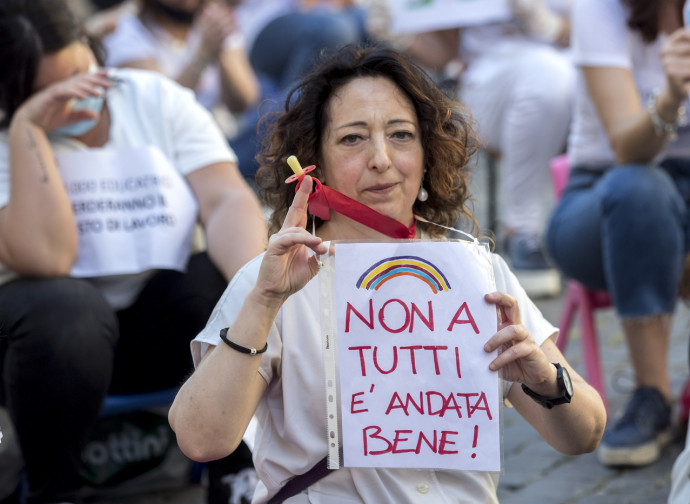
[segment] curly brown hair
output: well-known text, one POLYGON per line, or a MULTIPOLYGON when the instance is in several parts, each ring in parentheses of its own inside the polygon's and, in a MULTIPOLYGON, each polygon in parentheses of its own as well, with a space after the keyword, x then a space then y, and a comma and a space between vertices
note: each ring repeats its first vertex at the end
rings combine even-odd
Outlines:
MULTIPOLYGON (((647 43, 651 43, 655 41, 659 34, 659 19, 661 6, 661 2, 657 0, 622 0, 623 4, 628 6, 629 14, 627 21, 628 26, 633 30, 639 32, 643 40, 647 43)), ((677 1, 677 6, 679 19, 682 19, 682 15, 683 1, 677 1)))
MULTIPOLYGON (((260 167, 255 178, 264 201, 273 211, 269 233, 275 233, 279 230, 295 195, 295 186, 283 183, 292 172, 285 160, 291 155, 296 155, 303 165, 317 164, 313 176, 321 179, 321 140, 329 119, 327 115, 329 100, 343 86, 359 77, 383 77, 392 81, 409 99, 414 106, 420 127, 422 145, 424 149, 425 183, 429 198, 424 202, 416 201, 413 210, 415 214, 431 222, 451 227, 461 217, 468 222, 470 232, 477 233, 478 224, 469 206, 470 199, 468 162, 477 149, 478 142, 467 110, 446 96, 423 70, 394 50, 380 46, 347 45, 330 56, 323 56, 319 64, 288 94, 284 110, 266 118, 269 122, 261 152, 257 157, 260 167)), ((419 221, 418 226, 433 236, 440 236, 445 233, 444 229, 419 221)))

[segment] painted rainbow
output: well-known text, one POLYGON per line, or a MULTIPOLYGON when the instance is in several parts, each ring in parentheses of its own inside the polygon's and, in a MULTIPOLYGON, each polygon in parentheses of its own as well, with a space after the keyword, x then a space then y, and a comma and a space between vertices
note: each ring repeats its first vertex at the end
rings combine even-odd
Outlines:
POLYGON ((369 290, 377 290, 388 281, 401 276, 412 276, 422 281, 430 287, 434 294, 440 291, 449 291, 451 287, 445 275, 432 263, 420 257, 414 256, 397 256, 384 259, 374 264, 363 273, 356 283, 357 288, 369 290))

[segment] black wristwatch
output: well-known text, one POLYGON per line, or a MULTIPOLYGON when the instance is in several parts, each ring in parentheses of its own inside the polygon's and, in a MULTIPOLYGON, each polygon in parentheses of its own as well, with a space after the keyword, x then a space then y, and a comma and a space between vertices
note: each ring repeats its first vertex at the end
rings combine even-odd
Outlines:
POLYGON ((552 409, 554 406, 566 403, 570 403, 573 395, 573 386, 568 371, 559 364, 557 363, 553 363, 557 370, 557 381, 560 391, 560 395, 552 398, 545 397, 533 391, 523 383, 522 386, 523 391, 536 402, 547 409, 552 409))

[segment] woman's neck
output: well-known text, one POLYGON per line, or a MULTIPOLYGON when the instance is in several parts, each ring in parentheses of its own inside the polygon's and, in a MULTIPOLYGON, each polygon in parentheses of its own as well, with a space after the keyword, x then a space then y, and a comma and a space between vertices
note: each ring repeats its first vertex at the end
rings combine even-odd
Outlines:
POLYGON ((140 19, 144 25, 149 26, 149 29, 154 28, 162 29, 164 31, 173 38, 179 41, 186 41, 192 24, 176 22, 169 17, 154 11, 145 11, 140 14, 140 19))
MULTIPOLYGON (((325 241, 340 240, 371 240, 383 242, 396 240, 385 234, 379 232, 367 226, 338 213, 332 211, 330 220, 325 222, 317 229, 316 234, 325 241)), ((415 238, 419 238, 419 232, 417 229, 415 233, 415 238)))

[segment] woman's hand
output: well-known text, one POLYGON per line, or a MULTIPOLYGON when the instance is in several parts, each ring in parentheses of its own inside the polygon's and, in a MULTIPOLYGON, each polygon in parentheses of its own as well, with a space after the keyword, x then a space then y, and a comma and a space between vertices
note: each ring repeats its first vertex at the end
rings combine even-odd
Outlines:
POLYGON ((217 60, 223 47, 224 39, 236 30, 236 25, 234 11, 231 7, 215 2, 208 2, 204 7, 194 24, 195 29, 197 29, 201 36, 201 41, 198 50, 198 56, 208 63, 217 60))
POLYGON ((312 188, 312 180, 311 176, 305 176, 287 214, 281 230, 270 238, 266 252, 264 256, 255 288, 259 294, 268 300, 274 300, 280 303, 293 293, 298 291, 306 285, 319 271, 318 257, 309 254, 309 248, 319 255, 327 252, 327 248, 320 238, 306 231, 308 198, 312 188))
POLYGON ((673 97, 679 101, 683 99, 690 90, 690 29, 679 29, 670 35, 664 44, 661 53, 661 59, 667 79, 668 86, 669 90, 673 97))
POLYGON ((490 370, 502 370, 502 378, 511 381, 525 384, 537 392, 549 396, 557 395, 549 392, 556 389, 556 369, 521 322, 519 308, 516 299, 504 293, 494 292, 485 296, 486 301, 497 306, 499 313, 499 329, 486 343, 484 349, 488 353, 498 350, 499 354, 490 364, 490 370))
POLYGON ((103 69, 95 73, 80 74, 65 80, 57 82, 35 93, 22 104, 15 114, 15 118, 25 118, 48 133, 63 126, 83 120, 98 119, 99 114, 91 110, 74 110, 70 107, 72 100, 84 99, 89 96, 101 96, 105 89, 111 88, 112 84, 107 75, 107 70, 103 69))

